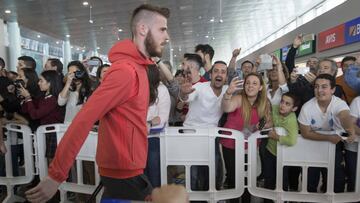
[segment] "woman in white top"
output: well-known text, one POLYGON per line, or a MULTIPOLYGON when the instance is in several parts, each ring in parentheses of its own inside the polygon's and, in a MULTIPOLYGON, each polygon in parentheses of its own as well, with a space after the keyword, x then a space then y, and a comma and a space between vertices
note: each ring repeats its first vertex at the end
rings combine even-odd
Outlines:
MULTIPOLYGON (((158 126, 161 128, 168 125, 168 121, 169 117, 171 102, 169 93, 166 87, 160 81, 160 73, 158 68, 154 65, 150 65, 147 70, 149 85, 150 93, 149 106, 147 118, 148 126, 150 128, 154 126, 158 126)), ((160 146, 158 136, 153 138, 149 138, 148 147, 148 154, 147 165, 145 169, 145 173, 149 179, 153 187, 159 187, 161 183, 160 182, 160 146)))
POLYGON ((277 57, 273 56, 273 67, 272 69, 267 71, 268 82, 267 87, 267 96, 270 101, 272 105, 279 105, 283 94, 289 91, 289 89, 287 85, 287 80, 289 76, 289 73, 287 67, 283 64, 281 62, 277 57))
POLYGON ((79 61, 73 61, 68 64, 68 72, 65 78, 66 82, 64 87, 60 93, 58 97, 58 106, 62 106, 66 105, 66 109, 64 123, 67 124, 71 123, 71 122, 75 116, 80 110, 82 106, 86 101, 91 94, 91 81, 84 65, 79 61))
POLYGON ((170 96, 168 90, 164 84, 160 82, 160 73, 157 67, 150 66, 148 69, 148 75, 150 92, 150 96, 149 107, 147 115, 147 121, 150 126, 150 127, 158 125, 165 126, 163 125, 168 125, 169 116, 171 103, 170 96))

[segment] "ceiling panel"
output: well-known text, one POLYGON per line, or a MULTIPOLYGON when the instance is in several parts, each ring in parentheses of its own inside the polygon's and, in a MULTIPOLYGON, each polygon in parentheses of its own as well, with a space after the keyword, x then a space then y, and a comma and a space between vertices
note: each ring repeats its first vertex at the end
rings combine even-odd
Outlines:
MULTIPOLYGON (((56 38, 64 40, 66 34, 71 34, 70 43, 83 47, 91 48, 100 47, 99 52, 106 54, 112 44, 116 42, 118 38, 123 39, 130 36, 129 23, 132 10, 140 4, 146 2, 171 8, 171 16, 168 23, 172 46, 175 54, 179 57, 186 51, 192 51, 197 43, 208 43, 215 48, 215 58, 227 61, 231 55, 232 49, 239 47, 245 48, 255 42, 270 34, 296 16, 298 11, 303 11, 317 4, 323 0, 195 0, 184 0, 180 1, 172 0, 93 0, 89 2, 92 7, 93 24, 89 23, 89 7, 83 6, 81 0, 0 0, 0 18, 10 21, 16 18, 20 25, 56 38), (8 15, 3 12, 6 8, 12 10, 12 14, 8 15), (123 32, 117 32, 118 28, 122 28, 123 32), (222 19, 222 24, 218 21, 222 19)), ((169 57, 170 46, 165 54, 169 57)))

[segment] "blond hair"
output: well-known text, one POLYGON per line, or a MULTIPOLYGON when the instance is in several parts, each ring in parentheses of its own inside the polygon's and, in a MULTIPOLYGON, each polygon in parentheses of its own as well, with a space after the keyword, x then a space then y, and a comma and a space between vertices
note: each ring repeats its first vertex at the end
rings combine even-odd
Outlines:
POLYGON ((250 124, 251 114, 251 110, 253 106, 256 107, 257 111, 259 117, 262 118, 264 117, 269 118, 270 114, 270 107, 267 96, 266 91, 266 86, 264 81, 261 75, 257 73, 249 73, 245 78, 244 85, 245 87, 246 82, 250 76, 254 76, 258 78, 262 87, 262 89, 258 94, 256 99, 253 105, 251 105, 246 94, 245 88, 241 93, 242 100, 241 108, 242 106, 242 116, 244 120, 244 126, 249 126, 250 124))

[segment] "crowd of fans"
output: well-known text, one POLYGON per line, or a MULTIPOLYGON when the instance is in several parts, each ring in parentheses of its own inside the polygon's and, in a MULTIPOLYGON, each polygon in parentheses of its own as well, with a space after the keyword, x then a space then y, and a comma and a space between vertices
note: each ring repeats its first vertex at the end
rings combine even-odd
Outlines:
MULTIPOLYGON (((261 56, 253 61, 247 60, 242 62, 240 67, 236 67, 236 60, 241 50, 235 48, 228 64, 224 61, 212 61, 215 52, 211 45, 201 44, 196 46, 193 53, 185 53, 180 68, 173 76, 171 63, 153 57, 154 65, 147 67, 150 97, 147 121, 149 130, 156 127, 178 126, 208 128, 219 126, 243 132, 246 139, 257 130, 268 129, 268 139, 264 139, 258 144, 262 170, 258 178, 267 189, 275 189, 276 181, 276 166, 277 144, 292 146, 296 144, 298 134, 309 140, 330 142, 336 145, 334 192, 339 193, 346 191, 350 192, 355 190, 357 151, 357 138, 360 134, 360 116, 359 59, 353 56, 346 56, 341 63, 343 75, 336 77, 338 69, 336 62, 328 58, 319 59, 311 56, 306 65, 310 71, 303 74, 299 74, 301 68, 295 66, 295 55, 302 42, 301 36, 297 35, 284 63, 272 55, 270 64, 265 62, 261 56)), ((28 125, 33 132, 41 125, 60 123, 70 123, 96 89, 106 77, 106 71, 111 67, 96 56, 82 62, 78 61, 69 62, 64 76, 62 63, 59 59, 49 58, 39 76, 36 71, 36 61, 27 55, 18 58, 17 72, 6 70, 5 61, 0 58, 0 108, 1 114, 0 125, 14 123, 28 125)), ((235 188, 235 145, 233 139, 217 139, 216 156, 216 184, 218 189, 235 188)), ((159 144, 158 140, 149 139, 148 158, 146 173, 154 187, 160 186, 160 173, 159 144)), ((24 162, 22 152, 22 136, 11 136, 13 176, 19 176, 19 168, 24 162)), ((322 175, 321 191, 326 192, 327 171, 319 168, 310 168, 308 172, 309 178, 307 188, 309 192, 318 192, 319 179, 322 175)), ((208 168, 199 166, 192 167, 191 174, 192 179, 191 186, 193 190, 208 190, 208 168)), ((283 190, 298 191, 300 169, 296 167, 285 167, 283 190)), ((46 156, 49 163, 54 156, 57 144, 56 134, 46 136, 46 156)), ((4 144, 3 128, 0 126, 0 176, 5 176, 4 155, 8 150, 4 144)), ((182 182, 183 173, 176 168, 168 168, 175 180, 182 182)), ((250 194, 245 191, 241 202, 250 202, 250 194)), ((240 202, 236 199, 230 202, 240 202)))

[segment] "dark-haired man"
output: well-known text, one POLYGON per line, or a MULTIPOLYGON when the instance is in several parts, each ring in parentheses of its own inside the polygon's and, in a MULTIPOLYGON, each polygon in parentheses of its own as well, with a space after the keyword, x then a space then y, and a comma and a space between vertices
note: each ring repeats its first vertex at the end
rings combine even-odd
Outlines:
POLYGON ((18 58, 18 62, 16 68, 17 66, 17 72, 20 72, 18 71, 24 68, 28 68, 31 69, 35 71, 36 67, 36 62, 33 57, 27 56, 22 56, 18 58))
POLYGON ((193 54, 188 53, 184 54, 184 59, 182 63, 182 67, 184 71, 184 75, 185 73, 187 77, 192 83, 192 84, 196 84, 198 82, 205 82, 209 81, 207 80, 203 77, 200 74, 200 68, 201 68, 203 64, 200 56, 196 54, 193 54))
POLYGON ((61 183, 66 180, 68 172, 72 165, 75 158, 93 125, 96 121, 100 119, 98 142, 96 158, 102 183, 104 187, 103 199, 124 199, 143 200, 151 194, 152 187, 148 180, 143 174, 147 156, 147 129, 146 120, 149 98, 149 85, 146 70, 147 65, 154 63, 149 58, 155 56, 161 57, 164 48, 169 38, 167 30, 167 20, 169 16, 169 9, 144 4, 134 10, 131 21, 132 40, 123 40, 114 45, 109 52, 109 59, 112 65, 100 85, 74 119, 58 146, 54 159, 49 168, 49 175, 42 180, 36 187, 26 192, 27 199, 32 202, 45 202, 53 196, 61 183))
POLYGON ((189 102, 189 111, 184 122, 184 126, 209 127, 216 127, 220 118, 222 114, 222 111, 220 107, 222 97, 228 87, 225 85, 227 77, 227 66, 225 62, 221 61, 216 61, 210 71, 211 81, 202 83, 197 83, 194 85, 188 82, 182 86, 180 92, 180 96, 179 96, 181 100, 189 102))
POLYGON ((356 63, 356 58, 352 56, 345 56, 341 62, 341 66, 343 73, 344 74, 336 78, 336 83, 342 87, 344 91, 346 103, 351 104, 352 100, 357 96, 356 90, 355 92, 346 82, 344 77, 345 73, 345 72, 348 68, 350 66, 356 63))
POLYGON ((214 54, 215 53, 213 48, 208 44, 198 44, 195 48, 195 53, 199 55, 201 58, 204 65, 203 67, 205 70, 206 71, 204 75, 202 76, 208 81, 210 81, 211 80, 210 75, 210 70, 212 67, 212 61, 214 54))
POLYGON ((49 58, 45 64, 44 69, 44 71, 49 70, 54 70, 58 72, 58 73, 62 73, 63 71, 63 64, 59 59, 55 58, 49 58))
MULTIPOLYGON (((179 98, 181 101, 185 101, 189 103, 189 111, 186 116, 185 120, 183 124, 186 127, 217 127, 218 122, 221 117, 223 113, 221 108, 221 104, 222 98, 227 88, 227 85, 225 85, 227 77, 227 64, 222 61, 216 61, 210 71, 211 81, 200 83, 200 82, 193 85, 188 81, 184 84, 181 87, 179 98)), ((191 188, 195 190, 203 190, 208 188, 208 171, 205 167, 199 166, 201 167, 192 167, 191 173, 192 175, 191 188)), ((218 159, 220 158, 217 153, 216 158, 218 163, 219 163, 218 159)), ((217 181, 216 184, 218 185, 221 181, 217 181)), ((217 169, 217 180, 219 175, 217 169)))
MULTIPOLYGON (((334 192, 336 193, 344 191, 345 181, 344 169, 342 165, 343 156, 342 153, 342 133, 346 132, 350 135, 346 140, 346 142, 350 143, 354 141, 355 137, 354 129, 352 125, 349 108, 346 102, 335 96, 334 97, 335 89, 335 79, 332 75, 326 74, 321 74, 316 77, 314 84, 314 91, 315 97, 304 104, 298 118, 301 135, 306 139, 318 141, 327 141, 336 144, 335 165, 334 192)), ((321 168, 309 168, 308 173, 308 183, 307 188, 309 192, 316 192, 319 181, 321 168)))

